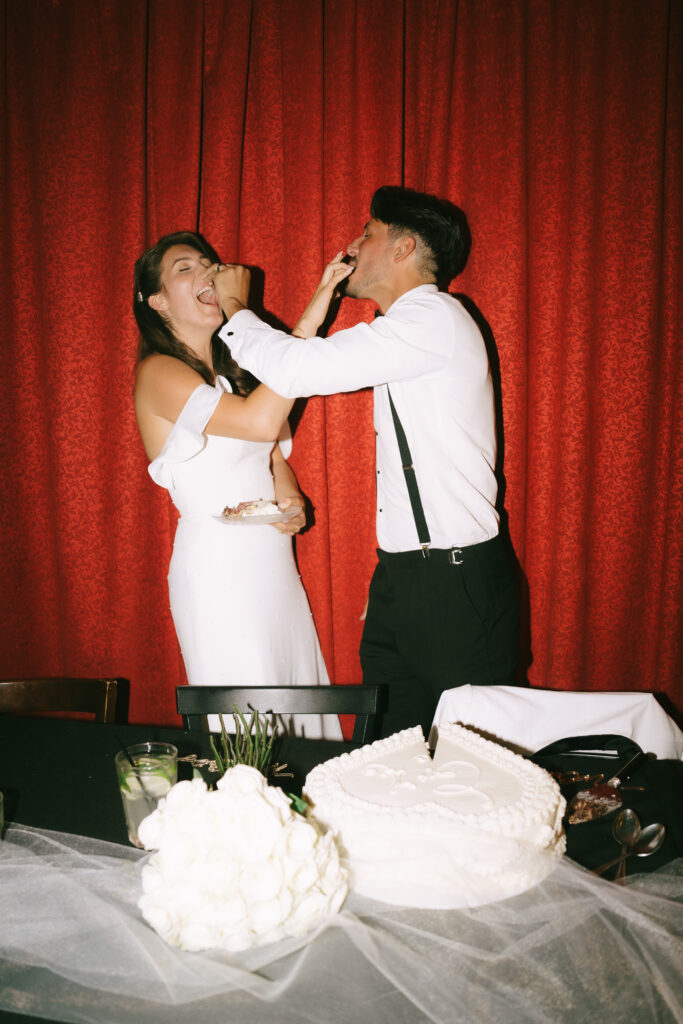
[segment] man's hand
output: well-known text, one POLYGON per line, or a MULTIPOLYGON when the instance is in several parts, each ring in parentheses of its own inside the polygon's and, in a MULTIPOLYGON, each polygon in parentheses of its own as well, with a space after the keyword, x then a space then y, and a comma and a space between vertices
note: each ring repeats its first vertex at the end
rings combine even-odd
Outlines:
POLYGON ((294 336, 305 338, 314 336, 326 317, 331 302, 334 297, 337 286, 352 273, 354 267, 341 261, 345 250, 341 250, 326 267, 319 283, 305 311, 296 324, 292 332, 294 336))
POLYGON ((236 312, 247 307, 250 284, 250 272, 248 268, 238 265, 219 265, 220 269, 217 270, 213 278, 214 288, 218 302, 228 319, 236 312))

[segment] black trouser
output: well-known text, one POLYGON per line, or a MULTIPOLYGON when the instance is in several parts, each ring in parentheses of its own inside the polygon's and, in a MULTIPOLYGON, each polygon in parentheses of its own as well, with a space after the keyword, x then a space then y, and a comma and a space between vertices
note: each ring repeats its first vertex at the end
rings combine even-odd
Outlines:
POLYGON ((431 549, 428 559, 419 551, 388 553, 378 549, 378 562, 370 586, 368 610, 360 650, 364 682, 386 684, 389 704, 381 722, 381 737, 421 723, 426 738, 441 692, 462 684, 512 684, 519 655, 519 615, 518 586, 512 562, 500 535, 483 543, 450 551, 431 549))

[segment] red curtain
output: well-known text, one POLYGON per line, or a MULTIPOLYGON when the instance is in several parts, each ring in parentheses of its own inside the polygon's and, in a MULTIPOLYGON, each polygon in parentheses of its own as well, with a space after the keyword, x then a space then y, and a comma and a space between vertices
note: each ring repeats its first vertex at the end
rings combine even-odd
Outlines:
MULTIPOLYGON (((359 233, 375 186, 395 182, 447 195, 466 209, 474 240, 468 268, 451 288, 473 300, 489 327, 500 367, 506 505, 526 611, 521 650, 531 685, 576 690, 655 690, 683 707, 683 368, 680 347, 683 7, 673 0, 290 0, 3 0, 2 8, 3 100, 2 151, 2 445, 0 675, 117 674, 132 680, 131 719, 175 723, 174 687, 184 679, 165 586, 176 518, 167 495, 150 481, 131 406, 137 334, 130 309, 133 260, 164 231, 200 228, 225 259, 253 265, 265 309, 288 325, 295 321, 328 258, 359 233)), ((297 541, 298 558, 331 676, 338 682, 358 682, 359 617, 374 562, 374 445, 369 392, 300 402, 293 466, 315 509, 315 525, 297 541)), ((334 327, 372 316, 372 306, 346 301, 334 327)))

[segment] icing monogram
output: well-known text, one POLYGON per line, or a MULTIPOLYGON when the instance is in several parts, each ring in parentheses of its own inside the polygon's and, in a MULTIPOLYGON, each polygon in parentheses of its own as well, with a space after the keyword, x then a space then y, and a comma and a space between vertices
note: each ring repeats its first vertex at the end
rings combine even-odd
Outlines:
POLYGON ((425 802, 444 802, 450 797, 472 796, 476 798, 478 808, 483 811, 493 806, 493 801, 477 784, 481 774, 480 769, 472 763, 455 759, 435 765, 427 753, 414 755, 402 766, 393 765, 384 761, 370 762, 363 767, 362 775, 374 790, 378 784, 388 799, 401 797, 402 806, 425 802))

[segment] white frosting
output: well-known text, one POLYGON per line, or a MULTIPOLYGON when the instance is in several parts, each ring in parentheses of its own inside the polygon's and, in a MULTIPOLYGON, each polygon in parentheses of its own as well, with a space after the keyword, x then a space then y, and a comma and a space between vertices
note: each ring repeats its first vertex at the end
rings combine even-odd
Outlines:
POLYGON ((251 502, 242 510, 241 515, 244 517, 272 515, 278 513, 280 510, 277 504, 274 501, 263 499, 257 501, 251 502))
POLYGON ((142 820, 137 833, 144 847, 154 851, 142 867, 142 895, 137 903, 145 919, 167 943, 192 951, 219 949, 235 952, 303 935, 340 909, 347 892, 347 882, 333 836, 314 822, 307 822, 292 809, 290 800, 281 790, 268 785, 263 775, 255 768, 240 764, 228 769, 212 791, 200 778, 175 784, 153 813, 142 820))
POLYGON ((266 499, 258 499, 253 501, 240 503, 236 508, 226 507, 223 511, 223 517, 230 519, 242 519, 246 518, 271 516, 280 512, 280 508, 274 500, 266 499))
POLYGON ((349 868, 351 888, 364 895, 392 903, 438 908, 473 906, 510 896, 533 886, 550 872, 566 847, 561 823, 566 804, 556 783, 549 774, 531 762, 457 724, 441 724, 435 756, 431 759, 419 725, 317 766, 307 777, 304 793, 313 806, 310 814, 337 833, 349 868))

